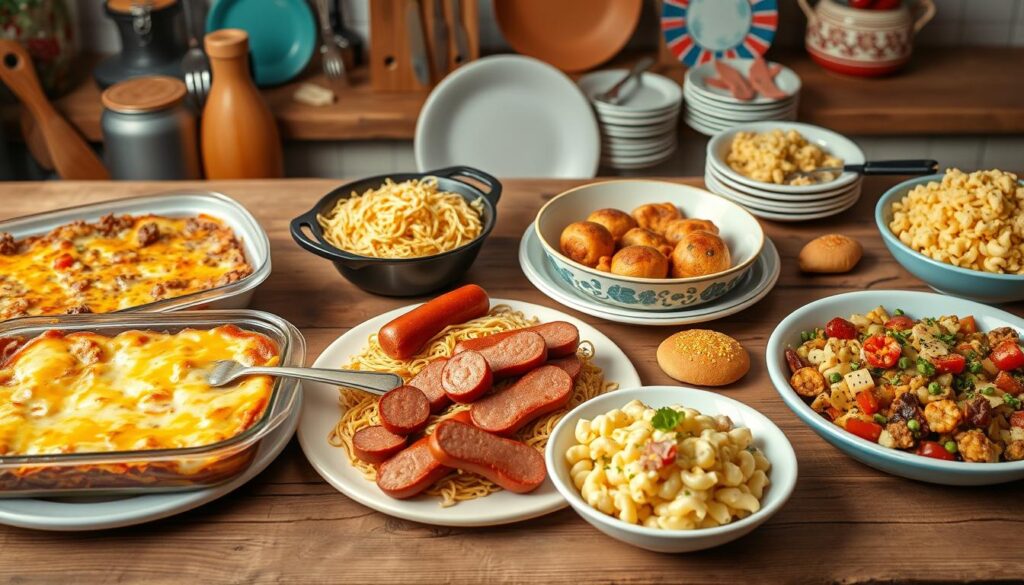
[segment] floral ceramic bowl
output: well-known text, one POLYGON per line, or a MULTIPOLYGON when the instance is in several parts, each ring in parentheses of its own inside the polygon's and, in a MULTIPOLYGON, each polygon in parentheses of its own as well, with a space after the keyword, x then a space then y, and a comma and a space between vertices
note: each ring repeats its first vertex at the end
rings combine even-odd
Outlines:
POLYGON ((751 214, 736 204, 702 189, 686 185, 650 180, 620 180, 589 184, 566 191, 548 202, 538 213, 534 226, 544 249, 546 261, 565 282, 582 293, 606 304, 650 311, 681 310, 714 300, 733 289, 746 273, 762 250, 765 236, 759 223, 751 214), (596 270, 573 261, 560 253, 559 240, 562 230, 571 223, 584 220, 593 211, 604 208, 616 208, 628 212, 642 204, 669 202, 677 206, 686 217, 707 219, 715 223, 729 248, 733 264, 728 270, 705 276, 682 278, 651 279, 622 276, 596 270))

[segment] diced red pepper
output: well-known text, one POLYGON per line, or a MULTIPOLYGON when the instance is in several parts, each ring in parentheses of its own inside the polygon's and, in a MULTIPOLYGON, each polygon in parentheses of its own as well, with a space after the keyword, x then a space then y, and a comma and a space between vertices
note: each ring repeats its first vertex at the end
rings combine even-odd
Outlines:
POLYGON ((1024 352, 1014 340, 1007 339, 1002 342, 993 349, 989 357, 994 364, 1000 369, 1006 371, 1012 370, 1024 367, 1024 352))
POLYGON ((857 394, 856 399, 861 411, 868 415, 872 415, 878 412, 880 408, 879 401, 872 390, 863 390, 857 394))
POLYGON ((833 319, 826 324, 825 331, 826 336, 830 338, 845 339, 855 339, 857 336, 857 330, 855 325, 849 321, 842 318, 838 317, 833 319))
POLYGON ((852 417, 846 420, 845 426, 846 430, 857 436, 873 442, 877 442, 884 428, 877 423, 865 421, 860 419, 852 417))
POLYGON ((912 329, 914 325, 914 321, 910 318, 904 315, 900 315, 891 318, 883 324, 885 328, 899 331, 912 329))
POLYGON ((649 443, 645 448, 641 458, 644 464, 644 468, 650 471, 656 471, 675 462, 677 455, 677 445, 675 441, 669 440, 664 440, 649 443))
POLYGON ((966 334, 972 334, 978 331, 976 320, 973 316, 967 316, 959 320, 960 326, 960 331, 966 334))
POLYGON ((935 367, 936 373, 941 374, 947 373, 958 374, 964 370, 966 365, 966 358, 962 355, 954 353, 933 358, 931 361, 935 367))
POLYGON ((865 340, 862 346, 866 360, 872 367, 887 369, 896 365, 901 355, 902 350, 900 344, 895 338, 885 335, 874 335, 865 340))
POLYGON ((842 414, 839 410, 831 406, 826 408, 825 412, 829 419, 829 420, 834 421, 838 419, 842 414))
POLYGON ((53 264, 53 268, 60 270, 68 268, 73 265, 75 261, 74 257, 69 254, 65 253, 59 256, 54 260, 53 264))
POLYGON ((916 452, 918 455, 943 460, 953 461, 956 459, 954 455, 947 450, 943 445, 935 441, 921 441, 916 452))
POLYGON ((1011 427, 1024 428, 1024 411, 1015 411, 1011 416, 1009 422, 1011 427))
POLYGON ((994 381, 996 387, 1005 392, 1015 395, 1015 396, 1024 392, 1024 385, 1012 375, 1005 371, 1000 371, 994 381))

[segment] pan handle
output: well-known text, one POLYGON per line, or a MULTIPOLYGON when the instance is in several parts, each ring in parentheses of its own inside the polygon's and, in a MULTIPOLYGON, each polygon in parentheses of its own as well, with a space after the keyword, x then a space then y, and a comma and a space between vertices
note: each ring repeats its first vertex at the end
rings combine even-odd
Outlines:
POLYGON ((351 254, 327 244, 318 233, 319 225, 317 221, 317 207, 293 219, 290 224, 290 232, 296 243, 305 250, 332 261, 345 263, 346 267, 353 268, 359 268, 365 263, 363 258, 351 254), (314 235, 316 239, 309 238, 303 228, 307 229, 314 235))
POLYGON ((487 173, 469 166, 454 166, 427 172, 426 175, 457 179, 457 177, 467 177, 483 183, 489 190, 484 193, 484 197, 489 200, 493 207, 497 207, 502 191, 502 184, 494 177, 487 173))

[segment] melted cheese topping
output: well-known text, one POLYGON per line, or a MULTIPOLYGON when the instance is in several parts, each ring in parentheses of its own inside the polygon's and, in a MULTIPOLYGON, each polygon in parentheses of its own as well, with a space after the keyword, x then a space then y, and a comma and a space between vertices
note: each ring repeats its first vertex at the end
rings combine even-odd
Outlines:
POLYGON ((143 216, 108 216, 95 223, 78 222, 59 227, 48 234, 15 241, 6 233, 0 233, 0 319, 32 315, 86 312, 100 313, 120 310, 216 287, 239 280, 253 272, 232 230, 217 219, 207 216, 176 218, 147 215, 143 216))
POLYGON ((262 335, 227 325, 208 330, 184 330, 173 334, 148 331, 127 331, 112 337, 91 333, 49 332, 26 343, 5 363, 0 363, 0 456, 97 452, 196 447, 217 443, 239 434, 261 418, 272 394, 273 380, 268 376, 249 376, 215 389, 205 382, 206 373, 216 360, 233 359, 247 365, 276 364, 279 352, 272 341, 262 335))

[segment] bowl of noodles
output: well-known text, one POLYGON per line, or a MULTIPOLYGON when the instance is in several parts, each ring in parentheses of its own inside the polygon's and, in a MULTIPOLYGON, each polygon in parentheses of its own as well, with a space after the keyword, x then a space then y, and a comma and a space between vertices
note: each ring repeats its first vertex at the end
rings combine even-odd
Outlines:
POLYGON ((310 210, 292 220, 290 228, 293 239, 304 249, 333 262, 336 268, 346 279, 366 291, 387 296, 418 296, 444 288, 459 280, 472 264, 496 222, 496 208, 502 189, 500 182, 485 172, 461 165, 424 173, 409 173, 377 176, 346 184, 328 193, 310 210))

